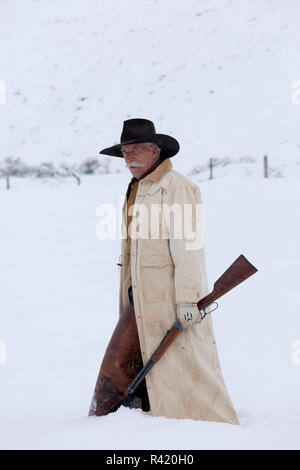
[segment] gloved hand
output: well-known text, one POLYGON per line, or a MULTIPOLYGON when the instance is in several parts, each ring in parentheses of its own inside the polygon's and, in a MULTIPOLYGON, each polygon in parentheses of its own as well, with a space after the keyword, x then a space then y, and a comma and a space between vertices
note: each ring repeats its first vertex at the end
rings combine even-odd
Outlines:
POLYGON ((197 303, 184 303, 182 304, 177 304, 177 317, 178 319, 181 323, 183 328, 186 328, 192 325, 201 321, 201 316, 199 310, 197 306, 197 303))

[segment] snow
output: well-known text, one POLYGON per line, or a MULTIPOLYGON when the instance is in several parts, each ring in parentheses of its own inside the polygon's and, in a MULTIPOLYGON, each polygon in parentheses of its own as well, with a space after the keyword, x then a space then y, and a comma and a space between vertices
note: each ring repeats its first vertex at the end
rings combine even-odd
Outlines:
POLYGON ((300 75, 300 41, 298 33, 299 3, 291 0, 208 0, 168 0, 161 2, 154 0, 71 0, 24 0, 17 5, 10 0, 0 0, 1 59, 0 80, 6 84, 6 104, 2 106, 0 117, 1 133, 0 138, 1 156, 20 157, 29 164, 43 161, 62 162, 80 162, 84 158, 97 156, 100 150, 118 141, 123 120, 132 117, 148 117, 154 121, 158 132, 171 134, 178 137, 184 153, 204 158, 229 156, 237 158, 249 154, 259 158, 267 153, 274 159, 299 156, 300 143, 298 129, 299 107, 292 102, 293 93, 298 92, 293 87, 300 75))
POLYGON ((129 174, 115 175, 86 176, 78 187, 72 178, 54 186, 39 183, 1 190, 0 205, 3 228, 1 232, 1 338, 6 344, 6 365, 0 365, 1 394, 0 409, 0 448, 7 449, 193 449, 299 448, 300 417, 299 392, 300 365, 292 361, 292 345, 300 336, 297 244, 299 239, 299 187, 297 178, 234 178, 226 177, 199 183, 205 205, 207 263, 210 286, 242 252, 258 269, 257 273, 221 299, 213 320, 224 377, 241 423, 239 427, 227 424, 157 418, 141 411, 122 408, 107 417, 87 417, 94 387, 102 357, 118 318, 118 300, 120 239, 100 240, 96 238, 97 209, 102 202, 117 205, 127 186, 129 174))
POLYGON ((118 318, 118 305, 120 241, 118 237, 106 240, 96 238, 100 204, 112 204, 116 209, 116 225, 120 222, 118 208, 131 176, 120 158, 112 160, 112 174, 82 176, 80 185, 72 178, 42 180, 10 178, 11 190, 6 190, 6 181, 0 178, 1 250, 0 287, 0 449, 300 449, 300 375, 299 222, 299 106, 292 104, 293 83, 299 78, 298 4, 292 0, 197 0, 159 2, 154 0, 103 1, 87 0, 24 0, 18 3, 0 0, 0 83, 5 85, 5 104, 0 104, 0 162, 7 157, 19 158, 30 165, 42 162, 79 164, 88 157, 97 157, 99 150, 119 140, 123 120, 132 117, 145 117, 154 120, 158 132, 171 134, 180 140, 181 152, 171 160, 175 168, 199 184, 205 205, 206 256, 210 286, 241 253, 259 269, 257 273, 220 300, 213 321, 224 378, 242 426, 187 420, 173 420, 122 407, 115 413, 99 418, 87 416, 101 360, 118 318), (271 179, 263 179, 263 157, 266 153, 269 157, 271 179), (208 164, 210 157, 220 159, 210 182, 208 164))

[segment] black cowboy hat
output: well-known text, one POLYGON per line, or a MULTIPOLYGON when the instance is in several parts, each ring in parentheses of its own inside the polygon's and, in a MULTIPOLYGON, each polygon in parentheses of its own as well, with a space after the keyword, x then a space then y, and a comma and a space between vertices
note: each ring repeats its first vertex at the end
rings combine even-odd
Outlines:
POLYGON ((149 120, 140 118, 135 118, 124 121, 123 128, 119 144, 103 149, 99 153, 123 158, 121 151, 122 145, 141 143, 147 143, 145 142, 153 143, 159 146, 161 150, 160 155, 160 159, 170 158, 178 153, 180 147, 178 141, 174 138, 168 135, 156 133, 155 127, 153 122, 149 120))

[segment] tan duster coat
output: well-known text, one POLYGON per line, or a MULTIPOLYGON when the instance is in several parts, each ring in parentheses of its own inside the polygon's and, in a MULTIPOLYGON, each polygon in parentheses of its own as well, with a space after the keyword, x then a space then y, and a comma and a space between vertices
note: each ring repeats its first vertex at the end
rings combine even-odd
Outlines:
MULTIPOLYGON (((196 250, 186 250, 185 238, 177 239, 170 223, 166 228, 165 218, 161 217, 159 222, 160 238, 148 238, 144 236, 131 238, 131 244, 124 238, 122 242, 119 306, 119 316, 128 301, 128 287, 132 284, 135 311, 143 361, 147 361, 166 333, 176 320, 176 303, 196 302, 208 293, 208 288, 205 258, 203 246, 196 250), (167 235, 161 236, 163 230, 167 230, 167 235)), ((162 358, 151 370, 146 377, 146 381, 152 416, 164 416, 168 418, 182 418, 223 422, 235 424, 239 422, 226 388, 222 374, 210 314, 203 321, 187 329, 183 330, 162 358)), ((152 203, 162 207, 163 204, 202 204, 199 187, 186 177, 172 169, 172 162, 167 158, 154 171, 140 180, 133 210, 133 222, 141 222, 141 204, 150 211, 152 203)), ((126 196, 123 207, 122 234, 126 237, 126 196)), ((204 230, 198 225, 197 230, 204 230)), ((148 220, 150 234, 151 225, 148 220)), ((195 223, 193 214, 193 229, 195 223)))

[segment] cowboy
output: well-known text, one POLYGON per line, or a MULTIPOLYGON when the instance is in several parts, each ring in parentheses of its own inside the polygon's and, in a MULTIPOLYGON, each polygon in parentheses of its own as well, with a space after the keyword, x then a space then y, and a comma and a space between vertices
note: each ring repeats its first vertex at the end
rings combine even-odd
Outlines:
MULTIPOLYGON (((222 375, 211 319, 208 314, 202 322, 196 303, 209 293, 203 241, 199 234, 203 232, 203 219, 201 215, 202 201, 199 187, 189 179, 173 169, 171 158, 179 152, 179 143, 174 137, 156 132, 153 122, 146 119, 137 118, 124 121, 120 144, 101 150, 101 154, 123 158, 132 175, 123 204, 122 239, 120 263, 119 319, 128 305, 133 307, 142 364, 146 362, 177 317, 185 329, 146 377, 144 387, 146 391, 152 416, 164 416, 169 418, 205 420, 239 424, 222 375), (150 215, 154 207, 159 210, 154 224, 150 215), (172 224, 168 215, 174 206, 177 210, 172 224), (184 207, 190 207, 189 216, 185 217, 184 207), (190 233, 194 234, 197 243, 191 243, 190 233), (178 228, 182 229, 179 237, 177 232, 178 228), (146 229, 142 232, 141 225, 146 229)), ((120 404, 134 407, 133 403, 125 399, 120 404)))

